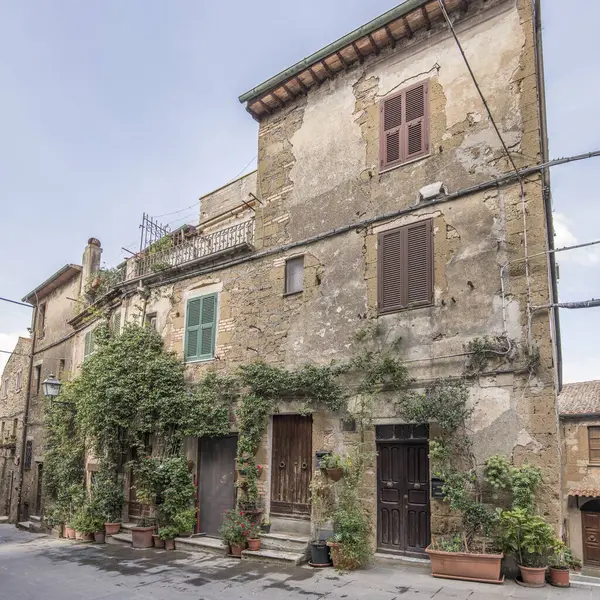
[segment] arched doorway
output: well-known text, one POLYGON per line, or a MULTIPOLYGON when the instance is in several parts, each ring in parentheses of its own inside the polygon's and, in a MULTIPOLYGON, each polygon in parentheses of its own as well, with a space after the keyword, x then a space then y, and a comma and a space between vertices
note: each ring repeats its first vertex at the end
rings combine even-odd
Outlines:
POLYGON ((581 506, 582 535, 583 541, 583 550, 584 564, 594 566, 600 567, 600 499, 594 499, 587 502, 581 506))

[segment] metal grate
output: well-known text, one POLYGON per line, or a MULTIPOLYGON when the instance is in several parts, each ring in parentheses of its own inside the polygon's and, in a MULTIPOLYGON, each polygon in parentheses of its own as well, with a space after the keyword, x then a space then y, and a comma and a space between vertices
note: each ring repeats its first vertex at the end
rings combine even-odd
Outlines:
POLYGON ((136 268, 129 274, 129 278, 140 277, 148 274, 165 270, 203 258, 242 248, 251 248, 254 234, 254 220, 248 220, 206 235, 200 235, 174 246, 170 246, 157 252, 149 252, 137 260, 136 268))
POLYGON ((32 449, 33 441, 31 440, 27 440, 26 444, 25 455, 24 465, 24 469, 27 470, 31 469, 32 459, 32 449))
POLYGON ((164 225, 154 220, 144 212, 143 215, 142 222, 140 226, 141 231, 140 244, 140 252, 154 243, 169 233, 170 229, 168 225, 164 225))

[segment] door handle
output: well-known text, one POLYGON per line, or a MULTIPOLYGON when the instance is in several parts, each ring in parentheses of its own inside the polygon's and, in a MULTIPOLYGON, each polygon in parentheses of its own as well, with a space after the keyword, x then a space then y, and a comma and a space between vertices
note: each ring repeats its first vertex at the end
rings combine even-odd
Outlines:
POLYGON ((393 488, 393 482, 389 481, 387 482, 386 483, 386 487, 389 488, 393 488))
POLYGON ((285 462, 281 461, 279 466, 281 467, 279 468, 284 468, 285 466, 285 462))
POLYGON ((421 487, 420 483, 415 483, 414 485, 414 489, 418 489, 417 490, 421 489, 421 487))

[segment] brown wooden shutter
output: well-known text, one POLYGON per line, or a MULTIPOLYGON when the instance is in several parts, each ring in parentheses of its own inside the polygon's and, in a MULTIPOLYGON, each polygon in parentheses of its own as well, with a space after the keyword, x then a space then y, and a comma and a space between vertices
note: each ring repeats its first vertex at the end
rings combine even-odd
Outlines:
POLYGON ((383 312, 398 310, 404 307, 403 298, 403 288, 402 283, 403 275, 402 262, 403 254, 402 250, 403 238, 403 233, 402 228, 384 232, 379 235, 378 246, 379 310, 383 312))
POLYGON ((381 233, 378 239, 378 306, 380 312, 391 312, 407 308, 429 305, 433 299, 433 250, 432 223, 430 219, 381 233))
POLYGON ((595 463, 600 463, 600 427, 596 426, 589 426, 588 429, 589 453, 589 461, 595 463))
POLYGON ((380 168, 390 168, 416 158, 426 155, 429 151, 429 123, 428 96, 429 82, 425 81, 390 96, 380 102, 380 168))
POLYGON ((402 139, 401 131, 402 127, 403 99, 403 92, 400 92, 380 102, 380 163, 381 167, 389 167, 402 162, 402 139))
POLYGON ((406 266, 406 306, 429 305, 432 300, 433 283, 432 278, 432 243, 431 220, 426 220, 406 226, 406 250, 405 260, 406 266))

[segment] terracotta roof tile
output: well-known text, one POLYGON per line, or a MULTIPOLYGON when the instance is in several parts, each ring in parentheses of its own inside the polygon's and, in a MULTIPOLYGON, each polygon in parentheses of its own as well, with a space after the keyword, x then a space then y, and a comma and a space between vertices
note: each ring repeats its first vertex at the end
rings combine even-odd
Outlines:
POLYGON ((600 496, 600 488, 570 488, 568 494, 569 496, 590 497, 596 497, 600 496))
POLYGON ((589 381, 565 384, 558 398, 559 413, 562 415, 573 415, 591 413, 600 413, 600 380, 589 381))

